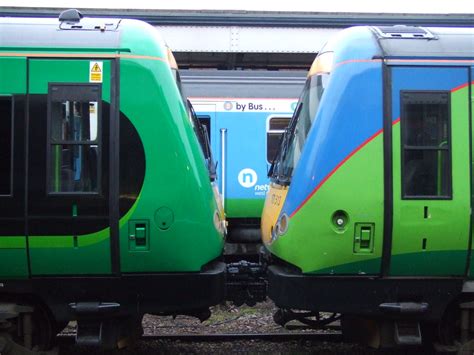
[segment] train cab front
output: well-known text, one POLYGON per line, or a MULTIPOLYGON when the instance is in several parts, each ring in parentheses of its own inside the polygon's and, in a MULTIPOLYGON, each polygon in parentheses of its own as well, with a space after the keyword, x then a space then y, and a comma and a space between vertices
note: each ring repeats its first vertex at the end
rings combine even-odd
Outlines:
POLYGON ((301 268, 297 267, 298 261, 297 250, 305 246, 298 245, 294 240, 295 236, 291 234, 292 224, 291 218, 286 209, 285 203, 287 199, 290 187, 288 179, 282 180, 283 176, 276 171, 280 169, 279 162, 275 162, 270 170, 271 178, 270 188, 267 194, 262 215, 261 226, 262 241, 266 249, 264 256, 268 265, 267 271, 268 281, 268 295, 277 306, 283 309, 308 309, 307 304, 301 303, 298 299, 300 293, 298 290, 305 289, 307 284, 306 279, 308 278, 302 272, 301 268), (288 253, 293 254, 293 258, 288 253))
POLYGON ((278 307, 285 309, 347 313, 364 312, 364 307, 368 307, 368 299, 374 299, 366 292, 358 292, 351 302, 347 302, 347 296, 366 283, 362 282, 377 273, 380 264, 379 245, 375 249, 374 235, 381 233, 382 219, 378 205, 382 205, 383 191, 382 169, 376 170, 376 164, 382 165, 382 140, 379 133, 382 125, 382 115, 375 104, 366 105, 363 99, 369 96, 373 102, 382 102, 378 88, 382 81, 380 60, 371 58, 379 54, 371 42, 359 51, 354 44, 371 38, 370 32, 356 28, 343 32, 326 44, 314 61, 288 129, 281 144, 279 153, 271 171, 272 187, 267 196, 262 225, 262 232, 265 245, 271 255, 271 264, 268 268, 268 294, 278 307), (367 184, 370 180, 371 188, 367 190, 367 184))
MULTIPOLYGON (((360 298, 349 304, 345 297, 366 280, 379 272, 381 247, 373 241, 382 232, 383 218, 379 207, 383 202, 383 170, 374 168, 375 164, 382 166, 382 140, 379 133, 382 125, 381 113, 376 105, 363 106, 362 98, 366 96, 375 101, 381 101, 378 84, 382 82, 380 60, 365 60, 365 53, 357 52, 352 43, 371 34, 356 28, 338 37, 323 48, 311 67, 306 83, 289 126, 282 140, 279 152, 270 172, 272 183, 265 204, 262 221, 263 242, 271 255, 271 264, 268 268, 268 295, 279 308, 343 313, 364 311, 371 294, 359 291, 360 298), (351 50, 340 50, 342 45, 350 46, 351 50), (367 183, 371 184, 371 189, 367 190, 367 183)), ((370 47, 370 59, 377 52, 370 47)))
POLYGON ((298 207, 296 203, 301 195, 301 179, 295 175, 298 162, 308 158, 303 156, 303 148, 308 138, 318 112, 321 100, 325 98, 323 94, 328 84, 333 58, 333 52, 323 52, 315 60, 308 75, 305 86, 297 104, 291 120, 281 140, 280 147, 269 172, 271 183, 265 202, 261 224, 262 241, 270 254, 268 271, 269 283, 269 297, 281 308, 295 308, 294 295, 298 294, 297 288, 304 287, 306 276, 302 273, 304 261, 304 254, 303 250, 314 247, 303 240, 301 232, 302 222, 305 228, 312 225, 310 221, 303 221, 298 217, 294 220, 298 207), (294 288, 290 285, 295 282, 295 276, 298 280, 298 287, 294 288))

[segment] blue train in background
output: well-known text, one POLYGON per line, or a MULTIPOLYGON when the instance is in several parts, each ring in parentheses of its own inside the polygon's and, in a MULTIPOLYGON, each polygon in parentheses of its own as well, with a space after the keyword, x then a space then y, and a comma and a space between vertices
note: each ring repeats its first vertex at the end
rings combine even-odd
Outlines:
POLYGON ((208 132, 217 172, 219 189, 223 199, 228 225, 228 234, 226 254, 238 256, 244 255, 257 255, 257 249, 260 242, 260 218, 269 184, 267 173, 278 148, 280 139, 290 120, 306 79, 306 71, 247 71, 195 70, 180 70, 181 78, 185 93, 190 100, 199 119, 208 132))

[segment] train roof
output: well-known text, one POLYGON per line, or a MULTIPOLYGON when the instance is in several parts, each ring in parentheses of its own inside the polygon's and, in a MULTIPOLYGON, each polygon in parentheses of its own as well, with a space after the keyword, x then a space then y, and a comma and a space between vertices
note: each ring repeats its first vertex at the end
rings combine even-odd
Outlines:
POLYGON ((185 94, 190 97, 235 98, 295 98, 299 97, 303 88, 306 78, 307 71, 276 71, 254 70, 231 71, 209 70, 180 70, 180 74, 185 94))
POLYGON ((349 28, 339 32, 322 48, 321 53, 329 51, 334 52, 334 59, 335 63, 354 60, 368 60, 376 58, 433 59, 455 59, 474 59, 474 28, 427 28, 412 26, 398 26, 361 26, 349 28))
POLYGON ((372 31, 376 35, 378 42, 382 48, 385 57, 415 57, 438 58, 458 58, 463 59, 474 58, 474 28, 428 28, 409 26, 382 26, 380 27, 372 27, 372 31))
POLYGON ((16 18, 0 17, 0 48, 4 50, 42 50, 46 51, 67 50, 88 50, 101 52, 112 51, 129 52, 142 55, 159 56, 166 56, 165 42, 154 27, 141 21, 115 18, 83 18, 77 10, 72 10, 77 12, 78 18, 35 18, 16 18))
POLYGON ((120 25, 120 19, 96 19, 86 18, 77 23, 73 23, 61 22, 57 19, 17 18, 0 18, 0 47, 58 47, 79 48, 83 47, 96 48, 115 48, 119 47, 120 25), (71 31, 75 34, 71 37, 71 31))

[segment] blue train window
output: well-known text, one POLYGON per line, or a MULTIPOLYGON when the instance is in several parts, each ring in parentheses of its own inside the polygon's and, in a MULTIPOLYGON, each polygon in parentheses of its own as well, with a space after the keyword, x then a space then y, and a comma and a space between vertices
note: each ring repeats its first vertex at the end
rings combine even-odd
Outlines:
POLYGON ((186 100, 187 103, 188 113, 191 123, 201 148, 208 170, 211 182, 217 178, 216 169, 213 159, 210 144, 210 130, 208 130, 208 126, 210 128, 210 116, 197 116, 193 107, 190 101, 186 100))
POLYGON ((100 86, 87 84, 50 84, 49 90, 48 113, 48 139, 49 143, 48 160, 49 167, 48 171, 49 193, 99 193, 100 169, 100 119, 101 115, 100 86))
POLYGON ((401 95, 402 112, 401 117, 402 143, 402 176, 403 198, 441 199, 446 198, 451 198, 452 193, 451 182, 451 157, 449 92, 423 92, 403 91, 401 95))
POLYGON ((306 140, 317 114, 322 96, 329 81, 329 74, 324 73, 311 76, 307 81, 304 88, 291 120, 280 150, 279 162, 277 162, 274 172, 280 183, 288 183, 291 179, 294 170, 299 160, 306 140))
POLYGON ((0 195, 10 195, 12 191, 12 145, 13 141, 12 136, 13 108, 13 101, 11 96, 0 96, 0 169, 0 195))
POLYGON ((272 163, 274 159, 275 159, 279 149, 281 139, 284 133, 288 126, 291 117, 271 117, 268 122, 267 139, 267 159, 268 163, 272 163))

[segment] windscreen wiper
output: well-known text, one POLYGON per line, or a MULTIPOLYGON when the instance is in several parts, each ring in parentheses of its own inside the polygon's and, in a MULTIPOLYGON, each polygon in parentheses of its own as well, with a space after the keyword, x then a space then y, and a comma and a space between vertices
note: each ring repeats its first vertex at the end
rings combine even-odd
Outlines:
POLYGON ((285 132, 284 136, 284 140, 282 142, 278 156, 278 169, 275 169, 277 181, 282 181, 286 182, 290 179, 280 171, 280 166, 281 162, 285 159, 290 145, 292 141, 292 137, 294 136, 299 115, 303 106, 303 102, 300 102, 295 110, 291 120, 290 119, 290 124, 285 132))

